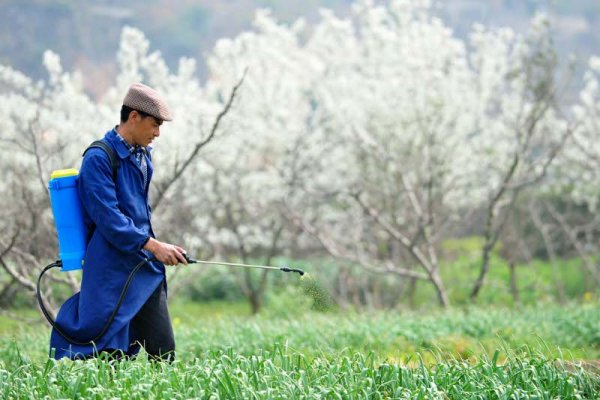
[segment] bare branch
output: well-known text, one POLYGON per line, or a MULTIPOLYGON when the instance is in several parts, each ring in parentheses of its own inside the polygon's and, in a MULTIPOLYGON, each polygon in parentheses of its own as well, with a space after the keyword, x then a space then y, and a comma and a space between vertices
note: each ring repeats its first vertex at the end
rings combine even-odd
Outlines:
POLYGON ((544 200, 544 205, 552 217, 552 218, 556 220, 579 255, 582 259, 584 265, 588 270, 598 285, 600 285, 600 273, 591 258, 587 255, 585 250, 582 245, 577 239, 575 234, 563 216, 548 202, 544 200))
POLYGON ((242 84, 245 78, 247 71, 247 67, 244 71, 243 75, 238 82, 233 88, 225 106, 217 116, 209 134, 206 138, 195 145, 194 148, 190 154, 180 166, 175 169, 172 176, 165 180, 162 185, 157 185, 158 194, 151 207, 155 210, 161 202, 169 188, 178 180, 196 157, 200 150, 211 141, 214 137, 222 119, 229 111, 239 88, 242 84))
POLYGON ((286 214, 289 220, 296 226, 302 229, 316 239, 327 252, 337 259, 344 260, 359 265, 365 270, 379 274, 392 274, 405 277, 428 281, 430 280, 429 276, 415 271, 396 267, 389 261, 384 268, 380 268, 374 267, 364 260, 358 257, 352 256, 338 246, 331 240, 321 233, 312 225, 302 218, 288 209, 286 209, 286 214))
POLYGON ((533 201, 529 201, 528 208, 533 224, 540 233, 551 264, 554 282, 561 302, 565 302, 564 286, 560 279, 558 267, 556 261, 557 257, 555 249, 548 227, 544 223, 535 206, 533 201))
POLYGON ((36 115, 34 119, 30 121, 27 132, 30 138, 33 148, 32 154, 34 155, 36 163, 37 173, 37 177, 39 181, 44 192, 47 196, 49 202, 49 194, 46 188, 45 177, 43 170, 42 163, 42 157, 40 153, 35 131, 34 124, 39 118, 39 107, 36 111, 36 115))
POLYGON ((405 235, 396 229, 384 220, 383 219, 376 210, 368 205, 360 199, 360 195, 357 194, 352 196, 369 216, 370 216, 385 230, 396 240, 400 242, 410 252, 430 275, 434 268, 430 262, 416 245, 416 244, 405 235))
POLYGON ((30 280, 11 267, 6 261, 5 263, 4 257, 13 249, 20 232, 20 229, 17 229, 13 235, 9 243, 5 248, 0 254, 0 264, 7 273, 16 281, 22 286, 32 291, 36 290, 35 289, 35 284, 30 280))
MULTIPOLYGON (((529 179, 518 183, 514 185, 510 185, 509 189, 514 190, 518 190, 524 187, 533 185, 541 181, 546 175, 549 168, 560 152, 564 147, 567 141, 573 134, 576 129, 578 124, 576 124, 568 129, 562 137, 560 141, 550 150, 549 154, 542 164, 542 168, 540 172, 536 175, 529 179)), ((533 165, 527 170, 530 172, 537 166, 533 165)))
POLYGON ((24 287, 28 289, 32 292, 36 290, 36 285, 32 281, 20 274, 6 263, 3 258, 0 257, 0 263, 6 272, 24 287))
POLYGON ((0 254, 0 259, 1 259, 9 253, 12 249, 13 248, 20 233, 20 227, 17 227, 17 229, 14 234, 13 234, 9 243, 5 248, 0 254))

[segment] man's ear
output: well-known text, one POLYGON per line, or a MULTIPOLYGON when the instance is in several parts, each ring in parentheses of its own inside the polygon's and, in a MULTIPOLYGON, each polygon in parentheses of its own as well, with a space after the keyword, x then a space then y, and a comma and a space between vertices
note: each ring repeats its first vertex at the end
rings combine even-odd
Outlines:
POLYGON ((141 119, 141 115, 135 110, 132 110, 129 115, 129 120, 134 121, 132 122, 137 122, 141 119))

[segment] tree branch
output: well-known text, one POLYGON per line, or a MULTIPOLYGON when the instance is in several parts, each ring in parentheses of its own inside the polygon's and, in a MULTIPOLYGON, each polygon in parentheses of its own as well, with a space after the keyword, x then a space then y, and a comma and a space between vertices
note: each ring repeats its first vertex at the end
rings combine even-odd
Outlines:
POLYGON ((178 180, 194 159, 202 148, 210 142, 214 137, 222 119, 229 111, 232 105, 234 99, 239 88, 242 84, 246 76, 247 68, 244 71, 243 75, 238 82, 233 88, 225 106, 218 115, 211 129, 210 133, 206 138, 195 145, 191 153, 183 163, 177 168, 175 170, 172 176, 161 185, 157 185, 158 194, 152 205, 154 211, 159 206, 169 188, 178 180))
POLYGON ((544 201, 544 205, 552 217, 552 218, 556 220, 583 261, 584 265, 588 270, 598 285, 600 285, 600 273, 590 258, 586 253, 580 242, 577 240, 576 236, 573 231, 564 218, 548 201, 544 201))
POLYGON ((328 239, 313 226, 307 222, 305 220, 288 209, 286 213, 290 221, 316 239, 327 252, 336 258, 360 265, 364 270, 379 274, 390 274, 421 280, 430 281, 429 276, 418 272, 393 266, 390 262, 386 263, 386 267, 382 268, 377 268, 372 266, 361 258, 352 256, 328 239))

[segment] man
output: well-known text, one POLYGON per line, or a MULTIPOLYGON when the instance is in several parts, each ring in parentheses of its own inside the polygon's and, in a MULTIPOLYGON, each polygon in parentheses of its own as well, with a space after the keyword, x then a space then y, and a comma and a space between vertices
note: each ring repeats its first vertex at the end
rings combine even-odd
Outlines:
POLYGON ((65 302, 57 315, 56 322, 70 336, 77 341, 86 342, 96 337, 103 329, 117 305, 120 294, 132 270, 145 258, 159 260, 148 262, 135 273, 121 307, 104 335, 93 344, 79 345, 71 343, 54 329, 51 334, 50 349, 56 359, 67 357, 74 359, 91 357, 105 351, 115 355, 136 355, 142 346, 153 359, 170 360, 174 358, 175 343, 167 305, 165 271, 164 265, 187 264, 183 248, 156 240, 151 224, 151 210, 148 199, 148 192, 153 170, 150 157, 150 143, 159 136, 162 122, 172 120, 171 112, 162 96, 150 87, 137 83, 131 85, 123 101, 120 124, 105 134, 102 141, 110 146, 119 163, 114 177, 110 154, 101 148, 91 147, 85 152, 78 180, 78 188, 88 235, 88 245, 84 261, 81 290, 65 302))

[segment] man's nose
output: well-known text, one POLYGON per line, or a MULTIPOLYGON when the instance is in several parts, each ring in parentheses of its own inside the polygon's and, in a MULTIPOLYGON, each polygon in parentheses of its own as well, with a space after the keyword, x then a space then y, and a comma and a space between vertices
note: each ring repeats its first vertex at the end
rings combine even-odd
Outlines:
POLYGON ((159 137, 160 135, 160 127, 157 127, 155 130, 154 135, 155 137, 159 137))

